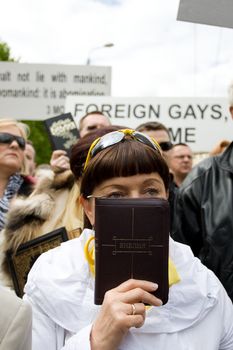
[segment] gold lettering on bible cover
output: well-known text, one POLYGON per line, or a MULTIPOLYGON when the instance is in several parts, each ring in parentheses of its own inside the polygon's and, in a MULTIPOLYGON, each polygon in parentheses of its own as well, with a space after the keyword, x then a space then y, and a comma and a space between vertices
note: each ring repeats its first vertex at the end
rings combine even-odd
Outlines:
POLYGON ((154 248, 161 247, 161 245, 157 245, 153 244, 153 239, 152 237, 140 239, 131 239, 133 238, 125 239, 121 239, 117 238, 114 235, 113 240, 113 244, 102 244, 103 247, 112 247, 112 255, 128 253, 139 254, 143 254, 152 255, 153 251, 154 248))

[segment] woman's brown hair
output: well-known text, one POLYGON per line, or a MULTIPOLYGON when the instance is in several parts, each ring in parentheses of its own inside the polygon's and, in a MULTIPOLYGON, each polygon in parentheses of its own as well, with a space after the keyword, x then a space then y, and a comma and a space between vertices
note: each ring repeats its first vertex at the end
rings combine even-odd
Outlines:
MULTIPOLYGON (((168 190, 169 182, 169 170, 165 161, 158 151, 152 148, 132 139, 128 139, 124 138, 121 142, 105 149, 100 152, 94 157, 90 161, 84 173, 83 169, 89 148, 95 139, 104 135, 107 133, 121 129, 123 127, 113 126, 98 129, 90 133, 79 140, 72 149, 70 161, 71 169, 80 186, 80 192, 83 196, 85 198, 92 193, 95 187, 106 180, 114 177, 125 176, 125 177, 140 174, 156 172, 160 175, 163 180, 166 190, 168 190)), ((88 219, 84 214, 84 228, 92 228, 88 219)))
POLYGON ((90 161, 81 179, 80 192, 85 199, 89 195, 91 195, 96 186, 100 184, 104 181, 116 177, 126 177, 138 174, 148 174, 154 172, 158 173, 161 177, 167 191, 169 184, 169 170, 165 161, 158 151, 142 143, 131 138, 124 138, 122 141, 101 151, 94 157, 90 161))
POLYGON ((70 160, 70 164, 71 170, 75 176, 76 180, 79 180, 83 172, 83 169, 88 152, 89 149, 93 141, 100 137, 101 137, 110 132, 115 131, 116 131, 123 128, 120 126, 110 125, 112 126, 108 126, 101 128, 93 130, 95 131, 90 132, 78 140, 76 144, 72 147, 70 160))

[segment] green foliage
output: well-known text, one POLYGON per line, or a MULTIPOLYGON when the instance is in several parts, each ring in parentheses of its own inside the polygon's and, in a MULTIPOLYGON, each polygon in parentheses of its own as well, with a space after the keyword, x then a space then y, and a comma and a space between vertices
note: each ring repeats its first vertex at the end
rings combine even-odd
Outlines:
POLYGON ((49 164, 50 159, 52 152, 51 144, 50 143, 47 132, 46 131, 44 126, 43 121, 31 121, 27 120, 27 121, 23 120, 22 122, 26 124, 30 127, 30 134, 29 139, 31 140, 36 151, 36 161, 37 165, 46 163, 49 164))
MULTIPOLYGON (((36 162, 39 166, 39 164, 49 163, 52 151, 49 139, 43 123, 42 121, 30 121, 32 120, 24 121, 25 120, 21 121, 26 124, 30 127, 30 134, 29 139, 31 140, 36 151, 36 162)), ((7 44, 7 43, 0 41, 0 61, 18 61, 11 57, 11 52, 10 48, 7 44)))
POLYGON ((11 57, 10 47, 6 44, 8 43, 2 42, 0 40, 0 61, 10 61, 12 62, 17 61, 15 59, 11 57))

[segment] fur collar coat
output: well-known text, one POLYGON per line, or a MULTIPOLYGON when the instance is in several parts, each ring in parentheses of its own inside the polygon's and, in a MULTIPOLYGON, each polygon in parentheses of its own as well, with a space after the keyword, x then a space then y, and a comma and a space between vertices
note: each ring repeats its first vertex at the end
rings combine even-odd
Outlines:
POLYGON ((19 245, 63 226, 67 229, 69 238, 78 237, 83 227, 82 222, 82 211, 79 204, 79 187, 76 183, 72 172, 68 170, 61 173, 50 172, 39 180, 35 189, 29 197, 25 198, 18 197, 14 200, 8 213, 6 226, 0 234, 0 284, 10 287, 13 286, 6 258, 6 252, 10 249, 16 251, 19 245))

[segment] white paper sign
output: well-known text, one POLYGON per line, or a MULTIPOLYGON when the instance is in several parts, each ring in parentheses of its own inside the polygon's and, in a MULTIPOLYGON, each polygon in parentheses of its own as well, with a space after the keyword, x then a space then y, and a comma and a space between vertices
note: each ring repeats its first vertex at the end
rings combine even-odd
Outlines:
POLYGON ((140 124, 150 121, 157 121, 162 123, 169 128, 172 141, 175 143, 183 142, 189 144, 194 152, 209 152, 220 140, 225 139, 232 140, 233 132, 233 122, 229 113, 227 99, 221 98, 139 98, 117 98, 104 96, 102 97, 74 97, 68 96, 66 100, 66 112, 71 112, 77 121, 88 112, 95 110, 102 111, 110 117, 112 124, 120 125, 135 128, 140 124))
POLYGON ((7 117, 27 120, 46 119, 46 118, 64 113, 65 98, 69 95, 76 96, 80 96, 111 95, 111 68, 109 67, 62 65, 42 64, 24 64, 8 62, 0 62, 0 118, 7 117))
POLYGON ((219 26, 222 27, 233 28, 233 22, 232 18, 233 10, 233 0, 180 0, 180 2, 177 19, 182 21, 186 21, 196 23, 219 26))

